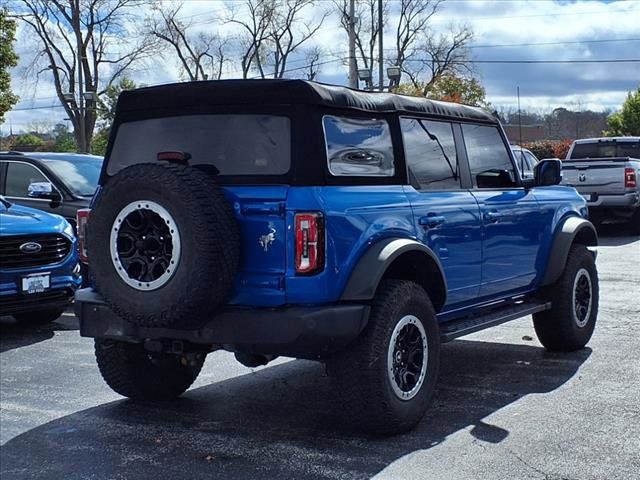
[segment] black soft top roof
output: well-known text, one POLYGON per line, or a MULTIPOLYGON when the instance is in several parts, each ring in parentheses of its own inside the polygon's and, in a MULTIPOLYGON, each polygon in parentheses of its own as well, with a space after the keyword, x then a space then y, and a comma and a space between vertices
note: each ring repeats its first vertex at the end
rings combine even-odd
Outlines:
POLYGON ((117 106, 121 121, 126 121, 139 116, 159 115, 166 116, 205 112, 210 109, 215 110, 224 105, 314 105, 342 109, 350 109, 373 113, 396 112, 418 113, 451 118, 492 123, 499 123, 494 116, 478 108, 469 106, 397 94, 366 92, 343 87, 302 80, 273 79, 271 80, 226 80, 177 83, 143 88, 121 92, 117 106))

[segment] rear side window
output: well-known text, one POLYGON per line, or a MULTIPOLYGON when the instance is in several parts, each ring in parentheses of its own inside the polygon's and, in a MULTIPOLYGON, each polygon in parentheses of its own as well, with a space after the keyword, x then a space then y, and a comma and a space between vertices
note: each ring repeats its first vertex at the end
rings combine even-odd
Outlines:
POLYGON ((460 189, 458 164, 452 127, 451 123, 402 118, 401 125, 406 160, 408 165, 410 178, 413 183, 417 183, 421 189, 430 190, 460 189))
POLYGON ((11 197, 28 197, 28 188, 30 183, 41 182, 50 182, 38 169, 29 164, 20 162, 8 162, 7 171, 5 191, 5 195, 11 197))
POLYGON ((331 116, 324 116, 323 120, 329 172, 335 176, 364 176, 391 177, 395 174, 394 165, 393 147, 389 125, 386 120, 375 119, 350 118, 331 116))
POLYGON ((632 142, 603 141, 596 143, 581 143, 575 144, 571 154, 571 159, 592 158, 608 158, 623 157, 640 158, 640 141, 632 142))
POLYGON ((289 118, 281 116, 242 114, 221 114, 217 115, 193 115, 158 118, 124 123, 119 126, 106 172, 111 175, 132 164, 156 161, 159 152, 174 151, 186 152, 191 155, 190 165, 212 165, 223 175, 283 175, 289 171, 291 163, 291 135, 289 118))
POLYGON ((492 126, 463 124, 462 129, 472 178, 475 186, 479 188, 498 188, 515 186, 515 172, 506 146, 498 129, 492 126))

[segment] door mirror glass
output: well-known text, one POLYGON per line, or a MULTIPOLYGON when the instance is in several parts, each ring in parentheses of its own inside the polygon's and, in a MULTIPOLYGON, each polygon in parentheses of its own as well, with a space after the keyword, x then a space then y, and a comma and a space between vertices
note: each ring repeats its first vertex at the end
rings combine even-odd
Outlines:
POLYGON ((48 182, 33 182, 28 185, 28 195, 30 198, 51 199, 55 199, 59 198, 59 194, 53 188, 52 184, 48 182))
POLYGON ((543 159, 534 167, 535 182, 537 186, 545 186, 556 185, 560 183, 562 179, 561 170, 561 161, 558 159, 543 159))

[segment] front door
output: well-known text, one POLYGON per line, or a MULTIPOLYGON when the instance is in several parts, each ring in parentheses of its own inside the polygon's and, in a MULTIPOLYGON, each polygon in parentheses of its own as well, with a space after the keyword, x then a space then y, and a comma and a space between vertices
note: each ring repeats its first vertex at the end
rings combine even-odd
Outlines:
POLYGON ((403 140, 411 185, 404 188, 411 204, 418 238, 437 255, 444 269, 448 287, 447 308, 478 297, 481 277, 481 228, 479 207, 473 195, 467 190, 461 188, 460 172, 452 127, 448 122, 401 118, 403 140))
POLYGON ((489 297, 512 292, 530 286, 536 275, 536 261, 544 229, 544 217, 532 192, 518 185, 515 169, 509 152, 497 127, 490 126, 463 124, 462 129, 473 185, 472 193, 479 205, 482 221, 483 252, 481 297, 489 297))
POLYGON ((4 188, 4 195, 11 201, 17 204, 46 211, 47 212, 61 214, 58 202, 54 208, 50 199, 41 199, 28 197, 28 188, 31 183, 38 182, 51 182, 43 173, 41 170, 26 162, 20 161, 8 160, 0 163, 6 164, 4 188))

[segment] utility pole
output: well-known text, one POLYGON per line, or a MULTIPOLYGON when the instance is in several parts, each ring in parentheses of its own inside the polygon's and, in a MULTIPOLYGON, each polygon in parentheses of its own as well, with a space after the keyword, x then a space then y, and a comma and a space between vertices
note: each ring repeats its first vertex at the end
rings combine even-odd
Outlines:
POLYGON ((80 153, 87 153, 85 119, 84 97, 83 84, 83 75, 82 34, 80 18, 80 11, 79 4, 75 11, 75 16, 74 20, 76 31, 77 42, 78 82, 78 89, 79 125, 80 132, 79 137, 79 143, 78 147, 80 153))
POLYGON ((357 89, 358 87, 358 80, 355 49, 355 0, 350 0, 349 9, 348 25, 349 47, 349 87, 357 89))
POLYGON ((378 14, 379 36, 379 88, 380 92, 384 91, 384 68, 383 61, 384 57, 383 52, 383 0, 378 0, 378 14))
POLYGON ((519 86, 517 86, 517 93, 518 111, 518 115, 519 135, 519 144, 522 148, 523 141, 522 140, 522 125, 521 116, 520 97, 520 93, 519 86))

